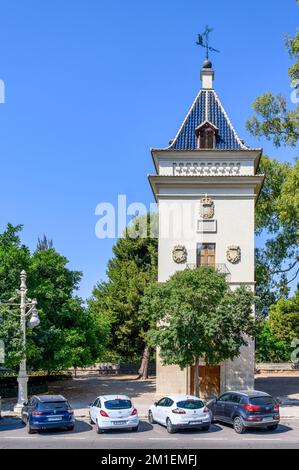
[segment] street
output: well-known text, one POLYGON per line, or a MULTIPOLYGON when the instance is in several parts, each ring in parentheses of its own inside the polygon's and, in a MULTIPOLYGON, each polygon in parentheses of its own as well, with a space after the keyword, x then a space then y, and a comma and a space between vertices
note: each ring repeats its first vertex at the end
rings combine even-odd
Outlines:
POLYGON ((218 424, 213 424, 209 432, 194 430, 180 431, 173 435, 169 435, 165 428, 157 424, 153 425, 142 419, 138 433, 122 431, 109 431, 100 435, 96 434, 94 427, 84 420, 77 420, 75 430, 71 432, 57 430, 42 432, 38 434, 28 435, 24 426, 18 418, 6 418, 0 420, 0 449, 133 449, 216 449, 235 448, 254 449, 265 448, 269 449, 273 448, 299 448, 299 419, 282 420, 277 431, 271 432, 264 430, 249 430, 245 435, 239 435, 229 426, 218 424))

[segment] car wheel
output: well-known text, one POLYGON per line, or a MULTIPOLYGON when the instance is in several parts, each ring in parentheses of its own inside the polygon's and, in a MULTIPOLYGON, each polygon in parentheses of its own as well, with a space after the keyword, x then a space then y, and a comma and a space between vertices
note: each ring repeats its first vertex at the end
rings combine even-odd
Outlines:
POLYGON ((236 433, 241 434, 245 433, 246 429, 241 418, 241 417, 238 416, 234 418, 233 425, 234 429, 236 433))
POLYGON ((32 429, 30 424, 28 420, 27 424, 26 429, 27 427, 27 433, 30 434, 34 434, 35 431, 32 429))
POLYGON ((150 424, 154 424, 156 423, 153 417, 152 411, 149 411, 148 415, 148 419, 150 424))
POLYGON ((217 422, 217 421, 214 417, 211 411, 210 410, 211 422, 212 424, 217 422))
POLYGON ((267 426, 267 429, 273 431, 274 431, 278 428, 278 424, 274 424, 276 425, 267 426))
POLYGON ((70 431, 74 430, 74 425, 69 425, 68 427, 67 425, 67 430, 70 431))
POLYGON ((104 432, 102 428, 101 429, 98 423, 98 420, 96 423, 96 430, 97 434, 102 434, 104 432))
POLYGON ((171 421, 168 417, 166 423, 168 433, 172 434, 176 432, 176 431, 172 423, 171 422, 171 421))
POLYGON ((137 432, 139 427, 140 426, 134 426, 136 427, 132 427, 132 431, 134 432, 137 432))

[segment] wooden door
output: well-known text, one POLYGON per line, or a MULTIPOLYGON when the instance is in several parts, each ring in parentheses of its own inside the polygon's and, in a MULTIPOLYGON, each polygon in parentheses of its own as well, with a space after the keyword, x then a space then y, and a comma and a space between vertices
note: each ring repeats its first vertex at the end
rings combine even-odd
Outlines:
MULTIPOLYGON (((199 382, 200 398, 211 398, 216 396, 220 394, 220 365, 214 366, 199 366, 199 382)), ((194 395, 194 366, 190 370, 190 393, 194 395)))
POLYGON ((215 244, 210 243, 208 244, 201 244, 197 246, 197 266, 210 266, 214 267, 215 265, 215 244))

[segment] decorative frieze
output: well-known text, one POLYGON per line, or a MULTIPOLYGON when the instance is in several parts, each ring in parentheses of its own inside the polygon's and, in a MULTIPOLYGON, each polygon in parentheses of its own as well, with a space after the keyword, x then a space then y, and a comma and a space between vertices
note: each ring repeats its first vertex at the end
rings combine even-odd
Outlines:
POLYGON ((240 175, 241 171, 241 163, 239 162, 201 162, 183 162, 173 163, 173 176, 184 176, 188 175, 193 176, 211 176, 209 175, 217 176, 221 176, 228 175, 232 176, 236 175, 240 175))

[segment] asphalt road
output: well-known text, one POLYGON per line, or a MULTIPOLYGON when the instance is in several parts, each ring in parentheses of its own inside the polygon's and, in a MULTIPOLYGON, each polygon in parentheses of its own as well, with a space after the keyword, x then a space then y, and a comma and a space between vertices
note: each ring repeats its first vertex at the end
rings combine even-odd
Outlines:
POLYGON ((59 430, 44 431, 38 434, 28 435, 25 428, 19 420, 14 418, 5 418, 0 421, 0 449, 47 449, 60 448, 97 449, 194 449, 227 448, 299 448, 299 420, 284 420, 276 431, 252 430, 243 435, 238 435, 230 426, 219 424, 213 424, 209 432, 194 430, 184 430, 170 436, 164 427, 157 424, 153 426, 146 421, 142 421, 138 433, 122 431, 109 431, 98 436, 93 426, 82 420, 77 420, 75 430, 70 432, 59 430))

